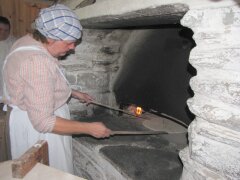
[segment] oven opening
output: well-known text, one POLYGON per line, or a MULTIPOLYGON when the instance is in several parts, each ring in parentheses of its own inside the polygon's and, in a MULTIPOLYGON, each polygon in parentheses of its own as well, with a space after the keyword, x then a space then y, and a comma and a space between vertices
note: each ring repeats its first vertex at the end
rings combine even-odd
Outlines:
POLYGON ((194 119, 194 115, 189 110, 187 106, 187 99, 193 96, 193 92, 189 85, 190 78, 196 75, 196 71, 188 62, 190 51, 196 45, 192 38, 193 32, 189 29, 177 24, 175 25, 166 25, 135 29, 123 50, 122 65, 113 87, 117 103, 122 109, 128 109, 129 106, 134 105, 142 107, 144 111, 150 113, 161 116, 167 115, 179 120, 187 126, 194 119))

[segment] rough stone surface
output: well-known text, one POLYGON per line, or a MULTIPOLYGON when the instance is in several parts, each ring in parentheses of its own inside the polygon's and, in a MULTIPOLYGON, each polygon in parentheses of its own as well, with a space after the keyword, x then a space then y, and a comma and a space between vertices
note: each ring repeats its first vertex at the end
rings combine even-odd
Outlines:
POLYGON ((143 10, 148 8, 152 8, 164 6, 172 6, 176 4, 183 4, 191 9, 204 9, 220 7, 225 7, 233 5, 238 3, 240 1, 236 0, 226 0, 222 1, 212 0, 183 0, 185 1, 179 0, 163 0, 165 1, 159 0, 132 0, 127 2, 127 6, 125 0, 99 0, 97 1, 93 4, 89 6, 82 8, 77 8, 77 7, 81 0, 77 0, 73 1, 69 0, 65 0, 70 7, 75 10, 75 12, 79 15, 80 19, 80 20, 93 18, 94 17, 102 17, 108 15, 121 15, 126 13, 133 12, 140 10, 143 10))
POLYGON ((190 82, 191 87, 195 93, 194 97, 188 100, 188 105, 191 111, 196 115, 196 119, 191 124, 189 130, 189 147, 180 153, 184 166, 182 177, 183 180, 194 179, 198 180, 207 179, 240 179, 240 173, 239 169, 240 165, 240 127, 239 121, 240 113, 239 108, 240 82, 239 39, 239 29, 240 7, 238 5, 227 7, 202 9, 200 10, 190 10, 181 21, 182 25, 186 26, 193 29, 194 33, 193 37, 197 45, 190 54, 190 62, 197 70, 197 76, 193 77, 190 82))
MULTIPOLYGON (((91 104, 87 106, 84 104, 78 103, 80 102, 76 100, 72 100, 70 103, 70 106, 72 118, 79 117, 79 116, 81 117, 90 116, 94 114, 98 114, 104 112, 108 112, 109 110, 96 105, 93 105, 91 104)), ((111 97, 111 93, 109 92, 104 93, 100 92, 96 92, 90 91, 87 93, 93 97, 96 97, 95 101, 96 100, 97 102, 101 102, 102 104, 109 105, 109 100, 111 97)), ((115 102, 114 100, 113 102, 115 102)), ((110 105, 111 107, 111 104, 110 105)))
POLYGON ((153 7, 122 14, 120 15, 109 15, 98 17, 91 18, 87 19, 82 19, 81 22, 84 27, 89 28, 110 28, 131 27, 144 26, 155 25, 171 23, 172 24, 179 23, 179 21, 188 9, 186 5, 178 3, 174 4, 164 5, 157 7, 153 7))
POLYGON ((103 92, 109 91, 109 79, 108 74, 99 73, 95 72, 97 73, 86 72, 88 73, 83 73, 78 75, 77 78, 77 84, 81 86, 84 89, 98 89, 102 91, 103 92))
POLYGON ((220 50, 211 51, 213 50, 207 50, 203 52, 196 49, 194 49, 191 51, 192 59, 191 57, 191 62, 193 62, 195 66, 199 66, 207 68, 211 68, 213 66, 218 69, 230 70, 234 71, 238 71, 239 64, 240 62, 238 57, 240 56, 240 49, 232 48, 224 48, 219 51, 220 50), (208 61, 205 60, 208 59, 208 61), (234 63, 234 67, 233 65, 234 63))
POLYGON ((62 65, 66 70, 68 72, 79 71, 83 71, 87 69, 89 69, 93 67, 92 58, 87 56, 87 54, 82 54, 82 56, 81 56, 77 54, 75 55, 73 55, 65 61, 62 61, 62 65), (80 59, 84 57, 85 59, 82 60, 80 59), (79 58, 80 56, 81 58, 79 58))
POLYGON ((210 122, 224 126, 236 131, 240 131, 240 127, 239 116, 240 118, 239 111, 239 107, 237 106, 226 104, 216 99, 209 99, 208 95, 195 94, 194 98, 189 99, 188 101, 188 105, 190 109, 196 116, 201 117, 206 120, 210 122), (206 101, 208 102, 206 105, 206 101))
POLYGON ((237 179, 240 174, 239 166, 240 168, 240 158, 239 153, 240 155, 239 145, 240 147, 239 133, 232 131, 226 128, 205 122, 200 120, 197 120, 192 123, 189 130, 189 145, 191 154, 190 155, 192 159, 202 164, 206 167, 217 172, 222 176, 227 178, 228 177, 232 177, 232 179, 237 179))
POLYGON ((205 167, 199 163, 191 159, 189 154, 189 150, 188 148, 184 148, 179 154, 179 155, 181 159, 184 164, 183 171, 181 178, 183 180, 225 180, 226 178, 211 170, 205 167))
MULTIPOLYGON (((133 180, 138 179, 138 180, 153 179, 160 179, 179 180, 182 170, 182 165, 178 157, 178 151, 186 146, 186 133, 182 134, 146 135, 139 135, 135 136, 127 135, 122 136, 116 135, 109 138, 101 139, 97 139, 85 136, 75 136, 73 144, 74 164, 74 171, 76 175, 94 180, 125 179, 133 180), (176 135, 179 139, 178 143, 176 140, 176 135)), ((142 119, 124 116, 119 116, 106 114, 102 114, 99 116, 84 118, 77 118, 78 120, 90 122, 98 120, 104 123, 108 127, 113 130, 139 131, 150 130, 141 125, 144 119, 142 119)))
MULTIPOLYGON (((62 66, 65 68, 66 73, 66 77, 71 85, 72 88, 88 93, 101 102, 108 105, 115 105, 115 101, 113 93, 111 89, 111 84, 118 69, 119 60, 121 55, 121 46, 123 46, 125 41, 128 37, 131 31, 127 30, 122 31, 120 30, 84 30, 83 34, 83 38, 81 44, 76 47, 74 54, 71 54, 61 61, 62 66)), ((75 100, 70 100, 70 110, 75 114, 78 110, 78 114, 84 116, 88 116, 99 110, 94 106, 86 106, 82 104, 75 100)))
POLYGON ((123 145, 124 146, 120 146, 104 147, 99 151, 108 157, 111 161, 115 163, 120 167, 122 172, 127 172, 130 177, 129 179, 145 180, 148 179, 165 179, 178 180, 180 175, 182 171, 182 168, 178 160, 178 154, 170 152, 167 152, 164 150, 147 148, 135 147, 123 145), (120 153, 123 156, 119 157, 120 153))
POLYGON ((201 73, 195 77, 192 78, 190 84, 194 92, 204 94, 211 94, 213 99, 216 99, 228 104, 232 104, 238 106, 240 105, 240 76, 239 72, 219 69, 212 69, 214 68, 209 69, 204 67, 199 67, 197 72, 201 73))

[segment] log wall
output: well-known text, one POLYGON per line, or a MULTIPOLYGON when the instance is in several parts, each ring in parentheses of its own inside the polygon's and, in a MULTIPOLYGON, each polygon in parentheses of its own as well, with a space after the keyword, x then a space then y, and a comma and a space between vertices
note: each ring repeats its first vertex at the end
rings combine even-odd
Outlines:
POLYGON ((0 0, 0 15, 6 17, 10 20, 11 24, 11 30, 12 34, 16 37, 20 37, 26 34, 31 31, 31 25, 38 14, 40 9, 46 7, 47 7, 53 3, 51 2, 46 1, 26 0, 0 0))

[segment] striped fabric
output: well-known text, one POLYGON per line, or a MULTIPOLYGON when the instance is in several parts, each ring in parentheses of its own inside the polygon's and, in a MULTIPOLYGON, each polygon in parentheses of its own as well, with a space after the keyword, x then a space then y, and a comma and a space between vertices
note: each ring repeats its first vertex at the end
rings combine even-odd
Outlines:
POLYGON ((32 46, 39 47, 42 51, 30 50, 24 51, 20 51, 16 52, 9 57, 3 72, 4 74, 4 79, 10 98, 10 104, 12 104, 27 112, 33 126, 37 131, 45 133, 47 132, 51 132, 54 126, 56 118, 54 114, 54 111, 63 105, 68 99, 71 93, 71 90, 57 68, 58 64, 58 60, 52 57, 45 49, 42 44, 36 41, 29 35, 27 35, 17 41, 13 46, 12 50, 22 46, 32 46))
POLYGON ((76 14, 71 10, 67 7, 61 4, 58 4, 41 10, 38 17, 35 21, 36 29, 40 32, 46 37, 56 40, 70 40, 74 41, 80 38, 81 37, 81 33, 82 27, 78 18, 76 14))

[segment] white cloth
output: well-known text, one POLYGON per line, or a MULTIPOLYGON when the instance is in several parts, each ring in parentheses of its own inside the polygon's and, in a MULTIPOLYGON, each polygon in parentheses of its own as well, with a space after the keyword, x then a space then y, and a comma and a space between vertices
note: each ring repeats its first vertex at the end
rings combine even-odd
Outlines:
POLYGON ((42 34, 46 37, 56 40, 68 40, 73 41, 78 40, 81 36, 82 27, 78 18, 77 14, 73 12, 70 8, 62 4, 57 4, 46 8, 42 9, 41 10, 38 17, 35 21, 36 29, 42 34))
MULTIPOLYGON (((13 159, 18 158, 31 147, 39 140, 45 140, 48 142, 49 156, 49 164, 50 166, 72 174, 73 174, 72 148, 72 137, 70 136, 59 135, 51 133, 40 133, 34 129, 28 117, 27 112, 22 110, 15 106, 14 105, 10 115, 9 125, 10 129, 11 153, 13 159)), ((69 110, 67 104, 65 104, 61 107, 55 111, 55 115, 64 118, 69 119, 70 115, 69 110)))
MULTIPOLYGON (((59 135, 51 133, 40 133, 34 129, 29 119, 27 112, 20 109, 17 106, 9 105, 13 108, 11 112, 9 122, 10 134, 11 154, 13 159, 18 158, 26 151, 31 147, 39 140, 45 140, 48 142, 49 152, 49 165, 56 168, 69 173, 73 174, 72 143, 72 137, 70 136, 59 135)), ((65 104, 54 112, 55 115, 63 118, 70 119, 70 114, 69 109, 67 104, 65 104)), ((15 50, 10 54, 6 58, 4 64, 6 64, 8 57, 13 53, 17 51, 22 51, 31 49, 32 50, 41 50, 36 47, 32 46, 25 46, 27 47, 22 47, 15 50)), ((8 97, 8 93, 6 88, 4 88, 5 92, 4 96, 7 98, 12 98, 8 97)), ((61 73, 64 77, 66 79, 63 73, 61 73)))
POLYGON ((1 73, 0 80, 0 102, 2 101, 3 91, 3 82, 2 69, 5 58, 9 52, 15 40, 15 38, 11 36, 9 36, 9 38, 3 41, 0 41, 0 69, 1 73))

